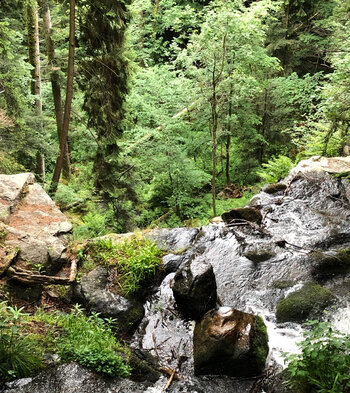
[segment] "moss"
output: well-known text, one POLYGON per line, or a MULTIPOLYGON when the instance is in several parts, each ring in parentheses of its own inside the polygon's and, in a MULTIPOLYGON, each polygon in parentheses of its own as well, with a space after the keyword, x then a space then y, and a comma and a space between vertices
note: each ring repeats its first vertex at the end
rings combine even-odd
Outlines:
POLYGON ((278 281, 274 281, 271 285, 271 288, 278 289, 284 289, 292 287, 292 286, 296 284, 292 281, 288 280, 276 280, 278 281))
POLYGON ((331 291, 313 282, 306 282, 300 290, 292 293, 278 302, 276 312, 277 322, 284 322, 291 321, 300 322, 307 320, 310 316, 315 317, 321 313, 325 308, 334 302, 335 298, 331 291))
POLYGON ((269 350, 268 341, 268 335, 266 326, 262 317, 256 315, 254 326, 254 336, 252 342, 252 355, 253 357, 252 362, 255 363, 255 369, 259 369, 263 371, 269 350))

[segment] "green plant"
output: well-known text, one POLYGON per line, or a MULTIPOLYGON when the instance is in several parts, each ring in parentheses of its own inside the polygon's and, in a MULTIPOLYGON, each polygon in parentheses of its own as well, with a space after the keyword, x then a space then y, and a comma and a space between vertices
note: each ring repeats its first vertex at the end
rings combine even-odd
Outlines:
POLYGON ((292 160, 288 156, 281 155, 277 157, 273 157, 267 162, 269 163, 262 164, 263 168, 257 172, 258 176, 270 183, 274 183, 279 181, 287 175, 294 165, 292 160))
POLYGON ((139 236, 135 236, 131 238, 120 242, 115 241, 111 238, 102 238, 89 242, 84 252, 83 266, 92 268, 98 264, 104 265, 108 269, 116 269, 117 272, 118 282, 115 283, 121 293, 125 295, 129 295, 137 291, 140 287, 141 282, 155 275, 156 272, 161 262, 160 258, 162 251, 158 248, 154 242, 139 236))
POLYGON ((311 321, 305 324, 313 329, 304 333, 304 340, 298 344, 301 350, 301 354, 285 354, 285 361, 288 362, 288 377, 286 384, 298 391, 315 391, 319 393, 340 393, 344 392, 345 387, 350 387, 350 336, 341 333, 333 329, 332 325, 327 322, 311 321))
POLYGON ((63 361, 74 360, 85 366, 92 368, 101 374, 116 377, 124 377, 128 376, 130 372, 130 368, 124 361, 120 354, 124 352, 126 358, 125 350, 113 335, 112 328, 114 321, 110 320, 107 321, 99 317, 98 313, 93 313, 89 316, 85 316, 82 310, 77 304, 70 314, 61 314, 57 312, 50 315, 46 314, 43 310, 38 310, 35 316, 36 320, 52 325, 57 326, 60 330, 60 334, 53 338, 52 347, 60 356, 63 361))
POLYGON ((22 319, 26 316, 22 312, 22 308, 7 306, 6 303, 0 303, 0 316, 1 320, 0 325, 0 379, 9 380, 15 378, 21 378, 31 376, 42 367, 42 355, 35 344, 35 342, 28 336, 19 333, 19 326, 22 319))

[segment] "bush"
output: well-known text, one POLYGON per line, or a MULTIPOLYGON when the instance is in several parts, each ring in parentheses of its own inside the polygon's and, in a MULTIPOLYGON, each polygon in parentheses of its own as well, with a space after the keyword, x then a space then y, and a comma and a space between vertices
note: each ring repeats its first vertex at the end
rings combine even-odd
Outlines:
POLYGON ((288 157, 281 155, 277 157, 273 157, 266 163, 261 165, 265 168, 257 172, 258 176, 270 183, 275 183, 279 181, 287 175, 294 165, 292 160, 288 157))
POLYGON ((26 172, 26 170, 22 165, 18 164, 12 156, 8 154, 5 155, 4 153, 0 152, 0 174, 15 174, 17 173, 26 172))
POLYGON ((291 355, 285 354, 286 362, 288 362, 288 377, 286 384, 298 391, 315 391, 319 393, 340 393, 344 392, 346 387, 350 387, 350 335, 343 334, 334 330, 331 324, 324 322, 312 321, 305 324, 313 329, 304 333, 304 341, 298 344, 301 350, 301 354, 295 354, 291 355))

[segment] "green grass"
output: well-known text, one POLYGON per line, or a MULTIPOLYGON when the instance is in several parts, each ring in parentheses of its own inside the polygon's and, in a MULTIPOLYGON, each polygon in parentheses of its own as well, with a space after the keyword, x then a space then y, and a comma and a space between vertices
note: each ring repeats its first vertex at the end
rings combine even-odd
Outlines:
POLYGON ((116 274, 117 279, 114 284, 118 291, 122 294, 127 296, 137 292, 144 281, 154 276, 161 263, 161 258, 163 251, 158 248, 154 242, 136 235, 124 241, 119 242, 115 242, 110 238, 102 238, 88 243, 84 250, 80 254, 80 259, 82 262, 82 271, 87 273, 87 267, 91 270, 98 265, 102 265, 110 270, 114 269, 116 274))

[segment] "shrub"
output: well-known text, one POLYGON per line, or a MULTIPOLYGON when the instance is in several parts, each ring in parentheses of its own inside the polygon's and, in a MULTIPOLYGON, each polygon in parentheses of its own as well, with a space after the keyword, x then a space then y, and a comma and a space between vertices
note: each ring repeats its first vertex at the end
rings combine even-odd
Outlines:
POLYGON ((288 377, 286 384, 298 391, 315 391, 319 393, 340 393, 344 392, 346 387, 350 387, 350 335, 343 334, 334 330, 331 324, 324 322, 312 321, 305 324, 313 329, 304 333, 304 340, 298 344, 301 350, 301 354, 285 354, 285 358, 288 363, 288 377))
POLYGON ((289 171, 291 170, 294 165, 292 160, 288 157, 281 155, 277 157, 272 157, 268 162, 262 165, 264 169, 259 170, 257 173, 260 177, 270 183, 273 183, 277 182, 283 178, 288 175, 289 171))

